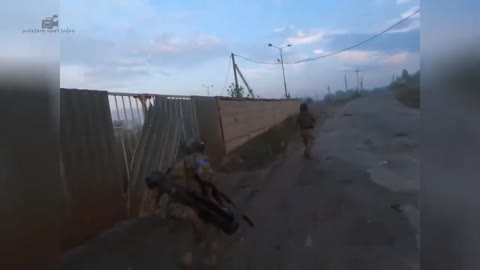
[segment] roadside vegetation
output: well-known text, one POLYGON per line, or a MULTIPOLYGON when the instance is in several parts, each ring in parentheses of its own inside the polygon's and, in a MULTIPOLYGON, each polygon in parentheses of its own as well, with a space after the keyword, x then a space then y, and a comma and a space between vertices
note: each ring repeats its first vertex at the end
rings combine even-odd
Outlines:
POLYGON ((391 83, 390 88, 394 93, 397 99, 403 104, 408 107, 418 109, 420 108, 420 71, 417 71, 415 74, 411 75, 405 70, 402 71, 402 76, 397 78, 391 83))
MULTIPOLYGON (((292 150, 302 146, 296 123, 296 114, 289 117, 280 123, 242 145, 230 153, 225 159, 220 169, 221 172, 246 171, 255 170, 264 168, 270 165, 280 157, 292 150)), ((317 126, 321 126, 326 120, 334 115, 336 109, 342 106, 350 100, 332 101, 314 101, 310 97, 304 100, 309 104, 310 109, 317 118, 317 126)))
POLYGON ((290 145, 295 141, 296 133, 296 120, 295 116, 290 116, 282 122, 250 140, 233 151, 226 157, 220 169, 220 171, 226 172, 261 169, 272 163, 280 155, 286 152, 290 145))
POLYGON ((352 100, 363 96, 368 94, 369 91, 364 89, 360 90, 354 89, 349 89, 345 91, 343 90, 338 90, 333 93, 328 93, 330 94, 325 95, 324 101, 328 103, 338 103, 347 102, 352 100))

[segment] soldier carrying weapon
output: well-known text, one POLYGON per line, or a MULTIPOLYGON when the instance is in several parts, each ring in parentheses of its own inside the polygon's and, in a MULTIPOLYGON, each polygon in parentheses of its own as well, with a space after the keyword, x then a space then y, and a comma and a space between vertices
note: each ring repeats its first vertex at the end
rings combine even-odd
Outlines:
MULTIPOLYGON (((204 261, 205 266, 213 268, 217 266, 218 241, 222 231, 231 234, 237 231, 239 224, 237 215, 225 205, 224 201, 234 205, 223 193, 219 192, 215 185, 216 179, 214 170, 211 168, 208 157, 204 154, 206 145, 200 140, 195 140, 187 146, 188 155, 168 169, 166 173, 154 172, 146 179, 146 184, 149 189, 156 189, 158 193, 157 201, 159 201, 162 218, 171 217, 192 225, 195 239, 183 254, 180 262, 182 269, 193 269, 193 249, 196 244, 206 244, 207 256, 204 261)), ((243 218, 253 226, 252 222, 244 215, 243 218)))
POLYGON ((312 157, 312 152, 315 140, 314 128, 316 124, 316 120, 312 113, 308 110, 308 106, 305 102, 300 105, 300 111, 297 120, 297 122, 300 128, 300 131, 304 146, 305 146, 304 154, 306 158, 311 159, 312 157))

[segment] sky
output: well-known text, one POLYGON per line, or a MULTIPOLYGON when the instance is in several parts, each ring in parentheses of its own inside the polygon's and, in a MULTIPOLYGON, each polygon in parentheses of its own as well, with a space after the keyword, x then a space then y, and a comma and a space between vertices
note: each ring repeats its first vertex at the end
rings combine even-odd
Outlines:
MULTIPOLYGON (((284 59, 286 63, 333 52, 362 41, 374 35, 419 9, 419 0, 305 0, 300 2, 291 0, 196 0, 173 1, 163 0, 66 0, 57 5, 60 29, 71 29, 75 33, 63 33, 56 35, 43 35, 39 45, 4 43, 1 47, 11 55, 20 48, 28 49, 30 56, 45 57, 45 47, 51 46, 50 56, 60 60, 60 87, 121 92, 147 93, 177 95, 207 95, 207 89, 201 85, 212 85, 210 95, 226 95, 226 86, 234 81, 230 56, 231 52, 257 61, 276 62, 280 51, 266 45, 270 43, 278 46, 293 45, 284 49, 284 59)), ((390 83, 393 74, 400 74, 403 68, 412 73, 420 69, 420 13, 377 39, 352 50, 315 61, 293 65, 285 65, 287 87, 292 96, 324 96, 329 85, 332 90, 344 89, 344 77, 346 74, 350 88, 356 86, 354 68, 358 67, 366 88, 380 87, 390 83)), ((236 63, 257 96, 268 98, 280 98, 284 93, 281 65, 264 65, 253 63, 237 57, 236 63)), ((21 28, 40 28, 42 18, 23 19, 21 28)), ((52 16, 45 9, 45 17, 52 16)), ((28 34, 30 40, 36 34, 28 34)))

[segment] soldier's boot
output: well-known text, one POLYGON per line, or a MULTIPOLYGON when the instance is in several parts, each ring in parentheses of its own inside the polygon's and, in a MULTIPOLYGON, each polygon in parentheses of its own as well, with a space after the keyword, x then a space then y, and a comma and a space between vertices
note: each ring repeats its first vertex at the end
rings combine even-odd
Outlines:
POLYGON ((308 145, 305 149, 305 158, 308 159, 312 159, 312 152, 310 147, 308 145))
POLYGON ((204 265, 208 268, 206 269, 212 270, 217 269, 218 265, 218 259, 217 255, 218 251, 218 245, 217 241, 209 239, 206 244, 207 251, 207 255, 205 259, 204 260, 204 265))
POLYGON ((182 256, 180 263, 180 266, 182 270, 192 270, 193 268, 193 255, 191 251, 187 252, 182 256))

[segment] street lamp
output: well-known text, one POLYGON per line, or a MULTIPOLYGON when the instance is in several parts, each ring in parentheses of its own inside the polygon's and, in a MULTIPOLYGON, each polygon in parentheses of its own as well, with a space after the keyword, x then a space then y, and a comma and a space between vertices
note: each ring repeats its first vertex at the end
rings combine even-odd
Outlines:
POLYGON ((276 59, 282 64, 283 82, 284 80, 285 97, 286 99, 288 98, 288 94, 287 89, 285 75, 284 67, 283 56, 283 49, 287 47, 291 47, 293 45, 289 44, 285 46, 281 47, 279 47, 274 45, 270 43, 270 44, 267 45, 270 47, 274 47, 278 49, 279 49, 280 55, 280 59, 276 59))
POLYGON ((207 89, 207 95, 210 96, 210 87, 214 88, 213 87, 213 85, 201 85, 207 89))

